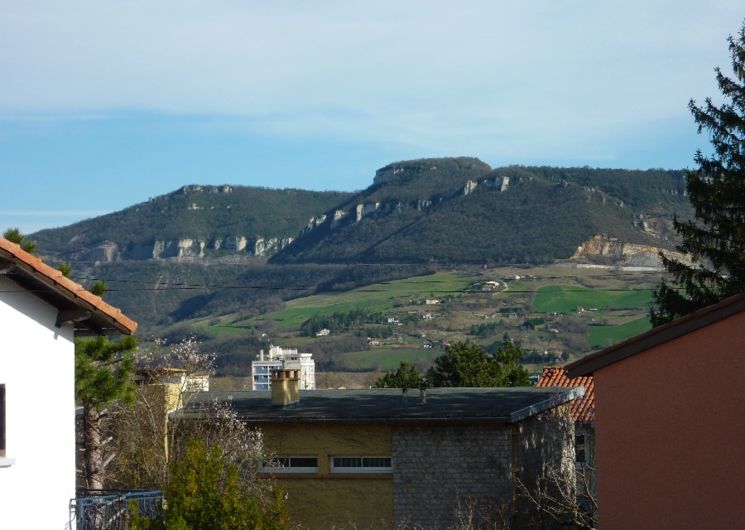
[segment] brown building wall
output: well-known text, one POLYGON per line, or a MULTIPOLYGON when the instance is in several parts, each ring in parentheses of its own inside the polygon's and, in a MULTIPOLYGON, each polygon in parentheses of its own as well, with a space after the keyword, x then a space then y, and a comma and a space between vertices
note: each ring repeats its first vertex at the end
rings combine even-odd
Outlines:
POLYGON ((393 474, 331 474, 329 470, 331 456, 392 456, 392 431, 389 425, 372 423, 336 424, 327 423, 313 424, 291 424, 263 425, 259 427, 263 431, 266 451, 270 454, 282 456, 314 456, 318 458, 319 469, 317 474, 275 475, 277 483, 287 495, 287 506, 292 522, 310 530, 355 528, 359 530, 393 528, 393 474))
POLYGON ((596 394, 596 448, 600 525, 603 530, 649 529, 722 529, 745 528, 745 398, 742 381, 745 370, 745 314, 740 313, 599 370, 595 372, 596 394))

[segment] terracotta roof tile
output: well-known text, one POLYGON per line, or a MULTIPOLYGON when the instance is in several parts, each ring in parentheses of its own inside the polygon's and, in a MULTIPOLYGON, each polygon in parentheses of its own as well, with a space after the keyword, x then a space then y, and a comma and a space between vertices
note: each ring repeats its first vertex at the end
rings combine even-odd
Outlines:
POLYGON ((105 320, 120 332, 126 334, 131 334, 135 332, 138 326, 136 322, 124 315, 121 310, 106 303, 102 298, 91 293, 79 284, 65 277, 61 272, 46 264, 40 259, 25 251, 18 245, 0 237, 0 257, 10 261, 22 271, 40 281, 48 287, 81 307, 95 314, 105 320))
POLYGON ((554 387, 563 388, 569 388, 584 387, 585 394, 571 402, 571 412, 572 416, 576 422, 585 423, 589 423, 594 422, 595 417, 594 394, 594 378, 591 376, 569 378, 566 371, 563 367, 545 367, 535 387, 546 388, 554 387))

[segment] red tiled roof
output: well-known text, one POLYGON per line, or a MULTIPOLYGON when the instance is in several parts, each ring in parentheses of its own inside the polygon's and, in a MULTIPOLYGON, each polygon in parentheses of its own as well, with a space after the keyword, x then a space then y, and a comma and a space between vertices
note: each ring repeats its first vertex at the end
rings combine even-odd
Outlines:
MULTIPOLYGON (((18 273, 30 277, 44 285, 44 290, 62 297, 81 309, 88 311, 98 322, 106 324, 105 329, 114 329, 124 334, 131 334, 135 332, 138 326, 136 322, 124 315, 121 310, 106 303, 102 298, 91 293, 79 284, 67 278, 59 271, 44 263, 40 259, 25 251, 18 245, 0 237, 0 261, 6 260, 12 263, 17 269, 18 273)), ((8 274, 9 278, 13 278, 12 274, 8 274)))
POLYGON ((584 395, 572 401, 570 405, 570 411, 575 422, 586 423, 590 423, 594 421, 595 417, 594 394, 594 378, 591 376, 569 378, 565 369, 561 367, 545 367, 535 387, 548 388, 554 387, 565 388, 569 388, 584 387, 585 391, 584 395))

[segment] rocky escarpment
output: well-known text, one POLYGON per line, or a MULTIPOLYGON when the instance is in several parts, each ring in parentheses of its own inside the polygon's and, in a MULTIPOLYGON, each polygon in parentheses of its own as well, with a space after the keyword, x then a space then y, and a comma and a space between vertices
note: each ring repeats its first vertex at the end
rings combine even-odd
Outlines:
POLYGON ((189 238, 185 238, 174 240, 155 240, 151 242, 123 246, 113 241, 105 241, 73 257, 77 259, 99 263, 108 263, 123 260, 137 260, 193 258, 197 259, 202 258, 219 257, 229 255, 267 257, 283 249, 293 241, 293 237, 271 237, 267 238, 256 236, 250 238, 243 236, 230 236, 208 240, 189 238))
POLYGON ((39 231, 33 236, 48 259, 75 262, 107 263, 132 260, 200 260, 269 257, 288 246, 312 217, 344 203, 353 194, 346 192, 323 192, 292 189, 276 189, 226 185, 186 185, 173 192, 152 198, 119 211, 63 227, 39 231))
MULTIPOLYGON (((311 217, 308 223, 299 235, 303 235, 324 225, 331 230, 337 228, 346 222, 357 223, 374 214, 385 215, 396 213, 401 213, 403 209, 408 208, 421 212, 451 197, 438 196, 434 198, 421 198, 407 201, 397 200, 362 202, 354 202, 344 208, 337 209, 330 213, 311 217)), ((477 179, 467 180, 464 186, 453 197, 461 195, 467 196, 479 189, 505 192, 509 189, 510 179, 507 175, 477 179)), ((385 182, 387 178, 397 174, 404 170, 396 167, 377 171, 376 182, 385 182), (384 171, 382 178, 380 171, 384 171)), ((437 166, 432 166, 433 170, 437 170, 437 166)))
POLYGON ((601 234, 597 234, 579 246, 570 260, 577 262, 599 262, 616 264, 622 266, 662 269, 662 260, 660 254, 664 253, 666 257, 672 257, 681 261, 688 261, 685 255, 668 249, 649 245, 643 245, 623 242, 617 238, 601 234))

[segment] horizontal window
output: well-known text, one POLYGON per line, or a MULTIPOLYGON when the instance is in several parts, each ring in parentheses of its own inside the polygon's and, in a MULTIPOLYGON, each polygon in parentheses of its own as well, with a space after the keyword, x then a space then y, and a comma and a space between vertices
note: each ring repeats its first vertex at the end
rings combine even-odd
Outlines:
POLYGON ((272 460, 263 462, 260 469, 262 472, 273 473, 318 473, 318 461, 317 457, 303 456, 276 456, 272 460))
POLYGON ((386 473, 392 471, 392 461, 391 457, 383 457, 361 456, 357 457, 343 456, 335 456, 331 458, 331 471, 335 473, 386 473))

